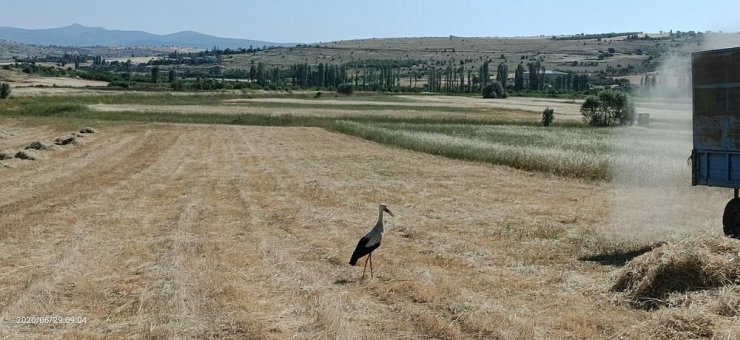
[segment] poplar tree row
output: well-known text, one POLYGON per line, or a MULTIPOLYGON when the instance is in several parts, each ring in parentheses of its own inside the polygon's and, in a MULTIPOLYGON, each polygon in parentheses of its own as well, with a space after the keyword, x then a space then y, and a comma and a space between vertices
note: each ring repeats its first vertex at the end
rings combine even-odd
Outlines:
MULTIPOLYGON (((409 90, 450 93, 478 93, 494 81, 499 83, 505 89, 509 83, 509 69, 506 63, 499 63, 492 72, 490 62, 486 61, 477 68, 449 64, 444 67, 427 64, 403 64, 373 60, 366 64, 357 61, 340 65, 320 63, 312 65, 307 63, 294 64, 287 67, 270 66, 262 62, 251 65, 249 69, 231 69, 217 75, 221 77, 240 79, 246 79, 263 87, 269 85, 280 86, 287 85, 306 88, 336 88, 342 85, 350 85, 359 90, 382 91, 404 89, 409 90), (424 85, 419 87, 420 79, 424 85)), ((582 91, 588 89, 588 76, 567 74, 562 76, 545 78, 546 70, 539 62, 519 63, 514 73, 513 91, 527 90, 540 91, 550 87, 560 90, 569 90, 582 91)))

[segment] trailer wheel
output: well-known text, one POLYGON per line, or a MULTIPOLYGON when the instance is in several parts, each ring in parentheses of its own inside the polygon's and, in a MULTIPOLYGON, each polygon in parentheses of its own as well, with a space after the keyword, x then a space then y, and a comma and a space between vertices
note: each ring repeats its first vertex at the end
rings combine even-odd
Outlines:
POLYGON ((725 235, 729 237, 736 238, 740 238, 740 198, 734 198, 728 202, 725 208, 723 218, 723 230, 725 235))

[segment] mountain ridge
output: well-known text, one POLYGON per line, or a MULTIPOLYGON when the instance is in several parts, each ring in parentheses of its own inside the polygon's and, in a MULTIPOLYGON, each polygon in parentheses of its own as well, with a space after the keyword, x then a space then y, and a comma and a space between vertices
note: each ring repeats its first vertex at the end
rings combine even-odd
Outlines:
POLYGON ((94 27, 84 26, 76 23, 65 27, 37 29, 27 29, 11 27, 0 27, 0 39, 26 44, 38 45, 42 46, 47 45, 78 47, 101 46, 173 46, 204 49, 209 49, 215 47, 221 49, 232 48, 230 49, 269 46, 292 46, 296 44, 270 42, 266 41, 246 39, 226 38, 209 35, 193 31, 182 31, 163 35, 159 35, 143 31, 133 30, 111 30, 101 27, 94 27))

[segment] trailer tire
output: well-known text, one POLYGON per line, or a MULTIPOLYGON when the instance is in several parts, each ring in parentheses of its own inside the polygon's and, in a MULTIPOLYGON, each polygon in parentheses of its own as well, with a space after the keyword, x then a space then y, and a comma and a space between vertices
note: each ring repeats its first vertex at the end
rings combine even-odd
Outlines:
POLYGON ((728 202, 725 208, 723 218, 723 230, 725 235, 729 237, 736 238, 740 239, 740 198, 734 198, 728 202))

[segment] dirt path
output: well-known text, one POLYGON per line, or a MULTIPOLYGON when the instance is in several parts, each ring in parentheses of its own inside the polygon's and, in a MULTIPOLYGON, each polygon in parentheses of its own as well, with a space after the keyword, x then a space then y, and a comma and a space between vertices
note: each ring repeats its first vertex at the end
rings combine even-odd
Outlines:
POLYGON ((141 125, 107 127, 90 142, 22 168, 0 169, 6 184, 0 194, 0 301, 2 308, 1 337, 54 335, 74 337, 318 338, 504 338, 609 336, 634 323, 642 313, 610 303, 606 292, 613 269, 578 261, 577 256, 588 244, 595 225, 601 224, 603 188, 596 185, 499 167, 450 160, 383 146, 314 128, 271 128, 224 126, 141 125), (375 221, 376 203, 386 202, 398 217, 389 219, 385 242, 374 257, 376 278, 360 280, 362 269, 345 264, 357 240, 375 221), (85 316, 87 324, 16 325, 16 317, 34 315, 85 316))

